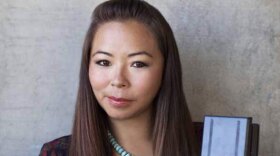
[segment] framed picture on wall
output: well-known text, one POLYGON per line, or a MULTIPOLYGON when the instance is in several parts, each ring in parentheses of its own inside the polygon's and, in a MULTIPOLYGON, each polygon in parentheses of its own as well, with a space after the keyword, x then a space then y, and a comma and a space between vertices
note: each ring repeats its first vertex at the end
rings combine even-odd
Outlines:
POLYGON ((213 116, 205 116, 204 120, 203 137, 202 145, 201 156, 250 156, 250 147, 248 143, 251 137, 250 134, 251 130, 250 126, 252 123, 252 118, 248 117, 233 117, 213 116))

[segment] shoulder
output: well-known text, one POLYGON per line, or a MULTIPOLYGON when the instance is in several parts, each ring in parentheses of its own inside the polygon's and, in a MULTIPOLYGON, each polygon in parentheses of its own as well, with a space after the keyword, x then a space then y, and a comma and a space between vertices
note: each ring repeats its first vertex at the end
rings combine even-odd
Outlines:
POLYGON ((41 149, 40 154, 39 156, 68 156, 69 146, 70 148, 71 136, 69 135, 65 136, 64 136, 51 141, 44 144, 41 149))

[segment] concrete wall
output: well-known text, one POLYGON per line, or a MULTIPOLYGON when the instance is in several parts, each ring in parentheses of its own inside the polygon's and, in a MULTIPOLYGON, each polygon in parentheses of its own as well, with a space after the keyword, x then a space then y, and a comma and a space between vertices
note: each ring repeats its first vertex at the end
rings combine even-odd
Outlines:
MULTIPOLYGON (((260 156, 278 156, 280 152, 280 22, 280 0, 176 0, 172 1, 166 0, 153 0, 149 2, 154 5, 160 10, 170 23, 174 31, 180 51, 184 72, 184 87, 188 101, 194 120, 201 121, 206 114, 225 115, 252 116, 254 121, 261 124, 260 145, 260 156)), ((42 144, 59 136, 66 135, 71 132, 72 119, 77 88, 78 76, 82 42, 89 23, 91 11, 101 0, 96 1, 84 0, 67 0, 62 1, 50 0, 46 1, 40 0, 1 0, 0 5, 0 150, 0 156, 34 156, 38 154, 42 144)))

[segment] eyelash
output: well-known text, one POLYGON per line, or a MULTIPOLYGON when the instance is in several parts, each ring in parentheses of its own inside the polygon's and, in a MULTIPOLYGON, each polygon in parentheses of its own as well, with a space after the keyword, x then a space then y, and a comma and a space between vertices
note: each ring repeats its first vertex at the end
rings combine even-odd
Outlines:
MULTIPOLYGON (((131 66, 131 67, 140 68, 148 67, 149 66, 145 63, 140 61, 135 61, 137 62, 133 62, 131 66)), ((104 67, 108 66, 111 66, 111 63, 107 60, 100 60, 95 62, 97 63, 95 64, 102 66, 106 66, 104 67)))
POLYGON ((138 61, 134 62, 133 63, 131 66, 133 67, 140 68, 148 67, 148 65, 146 63, 138 61), (135 65, 137 66, 134 66, 135 65))
POLYGON ((102 66, 110 66, 111 65, 109 61, 107 60, 100 60, 95 62, 97 63, 95 64, 102 66))

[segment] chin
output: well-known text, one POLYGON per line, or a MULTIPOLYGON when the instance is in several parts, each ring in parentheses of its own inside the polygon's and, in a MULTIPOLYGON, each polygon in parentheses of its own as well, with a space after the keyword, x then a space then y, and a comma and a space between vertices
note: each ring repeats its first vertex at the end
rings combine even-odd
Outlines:
POLYGON ((149 115, 149 113, 151 109, 150 107, 133 108, 131 105, 131 107, 127 107, 123 109, 118 109, 107 107, 103 107, 109 118, 115 120, 125 120, 136 119, 140 117, 150 116, 149 115))
POLYGON ((130 112, 108 112, 107 114, 110 119, 115 120, 126 120, 134 118, 136 115, 134 113, 130 112))
POLYGON ((125 120, 131 118, 131 116, 125 113, 107 113, 107 114, 110 119, 117 120, 125 120))

